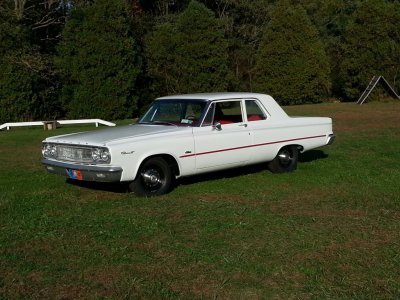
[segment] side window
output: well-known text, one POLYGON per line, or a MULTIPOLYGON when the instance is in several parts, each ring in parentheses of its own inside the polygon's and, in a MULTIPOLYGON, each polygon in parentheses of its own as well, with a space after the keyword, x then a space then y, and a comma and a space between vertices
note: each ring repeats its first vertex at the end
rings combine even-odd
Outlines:
POLYGON ((255 121, 264 120, 267 118, 266 114, 263 112, 255 100, 246 100, 245 103, 246 103, 246 107, 247 119, 249 122, 255 121))
POLYGON ((241 105, 241 101, 237 100, 233 101, 227 101, 217 102, 215 105, 214 123, 218 122, 222 124, 227 124, 243 122, 242 116, 241 105))

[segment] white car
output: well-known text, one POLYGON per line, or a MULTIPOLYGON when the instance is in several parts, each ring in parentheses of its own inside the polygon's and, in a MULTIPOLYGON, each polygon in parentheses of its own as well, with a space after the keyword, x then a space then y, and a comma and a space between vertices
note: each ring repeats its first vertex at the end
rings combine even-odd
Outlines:
POLYGON ((153 196, 167 193, 171 189, 176 178, 252 164, 267 163, 272 172, 289 172, 296 169, 299 153, 318 147, 330 144, 334 141, 335 136, 332 131, 332 119, 325 117, 289 117, 270 95, 251 93, 210 93, 169 96, 156 99, 146 113, 137 124, 86 132, 50 137, 43 141, 43 163, 49 172, 65 176, 77 180, 105 182, 129 182, 130 190, 140 196, 153 196))

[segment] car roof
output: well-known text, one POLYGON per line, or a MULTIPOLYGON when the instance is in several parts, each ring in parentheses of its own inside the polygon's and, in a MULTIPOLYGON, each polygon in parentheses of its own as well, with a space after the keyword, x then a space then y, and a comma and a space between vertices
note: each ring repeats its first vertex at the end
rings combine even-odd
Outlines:
POLYGON ((173 95, 161 97, 160 97, 155 100, 187 99, 188 100, 206 100, 211 101, 216 100, 242 98, 259 98, 262 96, 266 97, 265 96, 264 94, 255 93, 243 92, 218 92, 214 93, 199 93, 189 94, 173 95))
POLYGON ((221 92, 217 93, 198 93, 192 94, 174 95, 162 97, 156 99, 157 101, 170 100, 196 100, 207 101, 207 102, 216 100, 243 99, 257 99, 261 101, 264 107, 269 113, 272 116, 277 119, 282 118, 280 119, 288 118, 287 114, 271 96, 266 94, 245 92, 221 92))

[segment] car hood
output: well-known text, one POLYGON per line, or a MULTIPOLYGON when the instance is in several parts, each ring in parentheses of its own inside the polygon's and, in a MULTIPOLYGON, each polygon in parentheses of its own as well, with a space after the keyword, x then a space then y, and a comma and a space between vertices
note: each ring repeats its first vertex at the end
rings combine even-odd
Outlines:
POLYGON ((47 138, 44 142, 49 142, 69 144, 77 144, 86 145, 103 146, 110 142, 122 139, 140 137, 150 135, 161 134, 180 131, 189 129, 186 127, 180 127, 160 125, 135 124, 126 126, 116 127, 93 131, 76 133, 64 135, 56 136, 47 138))

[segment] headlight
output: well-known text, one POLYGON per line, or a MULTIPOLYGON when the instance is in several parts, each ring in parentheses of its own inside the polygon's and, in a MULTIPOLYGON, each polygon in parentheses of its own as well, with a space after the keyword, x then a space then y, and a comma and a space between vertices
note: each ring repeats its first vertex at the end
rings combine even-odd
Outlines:
POLYGON ((102 148, 94 148, 92 151, 92 158, 94 162, 108 163, 110 161, 111 157, 109 152, 108 149, 102 148))
POLYGON ((101 152, 101 160, 105 162, 110 160, 110 153, 106 150, 105 150, 101 152))
POLYGON ((42 155, 45 157, 55 157, 57 153, 57 149, 55 145, 54 144, 50 144, 44 143, 42 147, 42 155))

